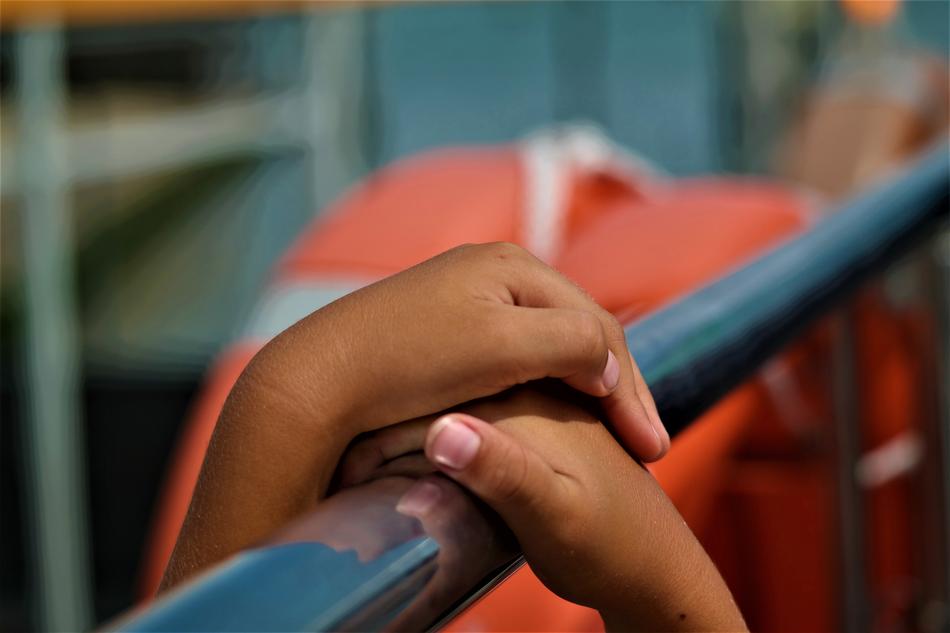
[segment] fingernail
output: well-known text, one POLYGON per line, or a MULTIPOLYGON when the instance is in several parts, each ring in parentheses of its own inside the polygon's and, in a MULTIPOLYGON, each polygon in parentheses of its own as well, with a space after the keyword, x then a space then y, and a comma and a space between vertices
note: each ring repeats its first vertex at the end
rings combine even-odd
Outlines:
POLYGON ((438 463, 453 469, 462 469, 468 466, 474 458, 480 446, 481 438, 469 427, 462 422, 450 416, 445 416, 437 421, 433 430, 434 435, 431 444, 432 458, 438 463))
POLYGON ((607 390, 612 392, 616 387, 619 381, 620 375, 620 366, 615 356, 612 351, 608 350, 607 361, 602 376, 602 381, 603 385, 607 390))
POLYGON ((413 484, 400 499, 396 506, 396 511, 402 514, 418 518, 424 517, 434 506, 439 500, 442 494, 439 486, 429 481, 422 480, 413 484))

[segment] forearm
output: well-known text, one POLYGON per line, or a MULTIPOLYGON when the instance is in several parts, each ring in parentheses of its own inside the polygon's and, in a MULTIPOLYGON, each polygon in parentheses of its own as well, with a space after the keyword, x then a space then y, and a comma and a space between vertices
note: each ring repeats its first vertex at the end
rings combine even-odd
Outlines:
POLYGON ((600 611, 607 632, 655 631, 725 631, 729 632, 746 631, 747 627, 729 591, 707 558, 704 562, 694 561, 692 576, 680 577, 680 585, 674 593, 662 596, 647 594, 637 598, 652 602, 648 605, 632 605, 628 608, 612 611, 604 610, 600 611))
POLYGON ((620 324, 581 290, 522 249, 509 244, 462 246, 348 295, 318 310, 272 340, 256 357, 231 394, 212 438, 189 511, 165 578, 164 587, 256 541, 316 502, 325 492, 333 470, 345 446, 360 433, 426 415, 501 392, 512 386, 550 377, 601 401, 618 435, 635 454, 657 460, 668 448, 668 438, 628 350, 620 324))
POLYGON ((346 445, 359 432, 345 424, 348 408, 330 376, 316 377, 305 387, 300 384, 300 372, 283 372, 279 368, 287 363, 265 353, 254 360, 235 385, 221 413, 208 449, 186 518, 162 582, 162 589, 166 589, 205 567, 261 540, 291 519, 312 507, 325 493, 334 467, 346 445))
MULTIPOLYGON (((456 466, 446 472, 498 511, 515 533, 533 570, 550 589, 567 599, 599 610, 610 631, 741 630, 746 628, 729 592, 710 559, 652 475, 625 453, 582 402, 550 383, 521 388, 462 408, 462 414, 479 418, 480 445, 478 457, 460 472, 456 466), (544 516, 523 517, 534 508, 544 516)), ((348 454, 343 465, 353 484, 384 475, 420 476, 426 472, 420 465, 440 463, 431 437, 441 424, 431 420, 416 420, 363 438, 348 454), (422 447, 426 456, 412 457, 422 447)))
POLYGON ((642 546, 637 546, 629 540, 639 538, 633 535, 613 550, 618 560, 630 559, 629 564, 621 567, 638 570, 636 576, 647 580, 631 583, 634 588, 627 594, 619 594, 621 600, 600 611, 607 631, 745 631, 746 626, 728 588, 702 546, 650 474, 643 470, 637 487, 641 498, 638 506, 650 516, 643 517, 654 529, 652 534, 640 535, 650 540, 650 556, 644 559, 642 546))

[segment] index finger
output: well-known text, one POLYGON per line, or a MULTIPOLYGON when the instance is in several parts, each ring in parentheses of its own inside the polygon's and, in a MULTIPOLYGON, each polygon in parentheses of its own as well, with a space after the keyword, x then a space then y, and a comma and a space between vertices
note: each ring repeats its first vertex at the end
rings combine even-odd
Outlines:
MULTIPOLYGON (((619 379, 614 388, 604 395, 602 388, 603 380, 592 381, 589 375, 580 375, 563 378, 570 386, 595 396, 601 396, 605 413, 626 448, 644 461, 653 461, 663 456, 669 448, 669 437, 659 418, 651 396, 640 371, 629 352, 623 330, 618 321, 579 287, 564 276, 525 251, 527 265, 514 268, 514 272, 505 276, 507 288, 515 305, 524 308, 566 308, 588 311, 598 319, 602 327, 607 346, 619 365, 619 379)), ((605 353, 598 361, 602 372, 607 366, 609 355, 605 353)))

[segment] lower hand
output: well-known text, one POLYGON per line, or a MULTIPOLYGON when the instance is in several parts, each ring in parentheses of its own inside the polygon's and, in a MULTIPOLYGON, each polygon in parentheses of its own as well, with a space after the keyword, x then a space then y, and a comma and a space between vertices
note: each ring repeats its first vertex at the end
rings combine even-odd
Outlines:
POLYGON ((619 446, 606 428, 590 412, 589 403, 565 401, 563 389, 557 398, 550 393, 524 388, 459 409, 458 413, 415 420, 379 431, 354 444, 339 468, 341 486, 381 477, 404 474, 424 478, 404 496, 399 508, 410 515, 428 504, 425 489, 434 471, 459 482, 495 510, 514 532, 533 571, 553 591, 564 598, 599 610, 611 630, 745 629, 745 625, 717 571, 654 478, 619 446))

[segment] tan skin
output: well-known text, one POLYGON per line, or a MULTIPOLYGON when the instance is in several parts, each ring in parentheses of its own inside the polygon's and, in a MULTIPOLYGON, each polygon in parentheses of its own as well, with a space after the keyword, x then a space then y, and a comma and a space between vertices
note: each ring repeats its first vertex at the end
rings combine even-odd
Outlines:
POLYGON ((498 243, 459 247, 349 295, 311 314, 272 340, 255 356, 232 390, 217 423, 184 525, 163 579, 164 588, 260 540, 310 508, 325 495, 333 471, 346 446, 361 433, 441 410, 536 379, 554 377, 599 399, 604 414, 632 453, 646 460, 658 459, 670 445, 645 383, 627 351, 620 324, 575 285, 516 245, 498 243))
POLYGON ((433 503, 430 477, 439 471, 467 488, 494 509, 513 530, 533 571, 549 589, 566 599, 599 610, 609 631, 746 630, 745 623, 718 571, 654 478, 616 442, 613 436, 584 403, 550 384, 540 388, 518 388, 436 418, 430 416, 383 429, 356 442, 339 467, 343 487, 397 475, 421 478, 398 505, 401 512, 421 517, 433 503), (447 427, 463 428, 478 437, 478 446, 465 466, 451 467, 446 461, 457 463, 458 451, 439 447, 447 427))
MULTIPOLYGON (((639 370, 627 352, 620 325, 573 284, 521 249, 506 243, 458 248, 352 294, 310 315, 271 341, 252 361, 230 394, 214 432, 189 511, 163 581, 163 589, 262 539, 319 503, 347 446, 359 435, 450 408, 538 379, 552 378, 596 398, 598 411, 630 453, 644 460, 657 459, 669 449, 669 441, 639 370)), ((516 516, 481 483, 477 464, 448 474, 493 506, 519 536, 542 575, 557 591, 558 565, 552 556, 559 534, 527 544, 529 516, 516 516)), ((493 442, 495 427, 464 418, 484 439, 475 464, 512 449, 510 445, 493 442)), ((584 428, 597 428, 634 477, 649 477, 588 413, 584 428)), ((557 439, 520 452, 536 467, 540 459, 555 459, 557 439)), ((624 515, 613 510, 597 517, 608 522, 631 524, 624 515)), ((696 547, 714 579, 721 581, 700 548, 696 547)), ((564 509, 583 497, 578 494, 562 499, 564 509)), ((590 518, 580 503, 571 512, 590 518)), ((667 528, 648 530, 665 539, 667 528)), ((591 483, 608 472, 588 473, 591 483)), ((578 528, 587 518, 565 524, 578 528)), ((605 619, 610 625, 613 611, 605 611, 605 619)), ((679 570, 667 579, 683 578, 679 570)))

